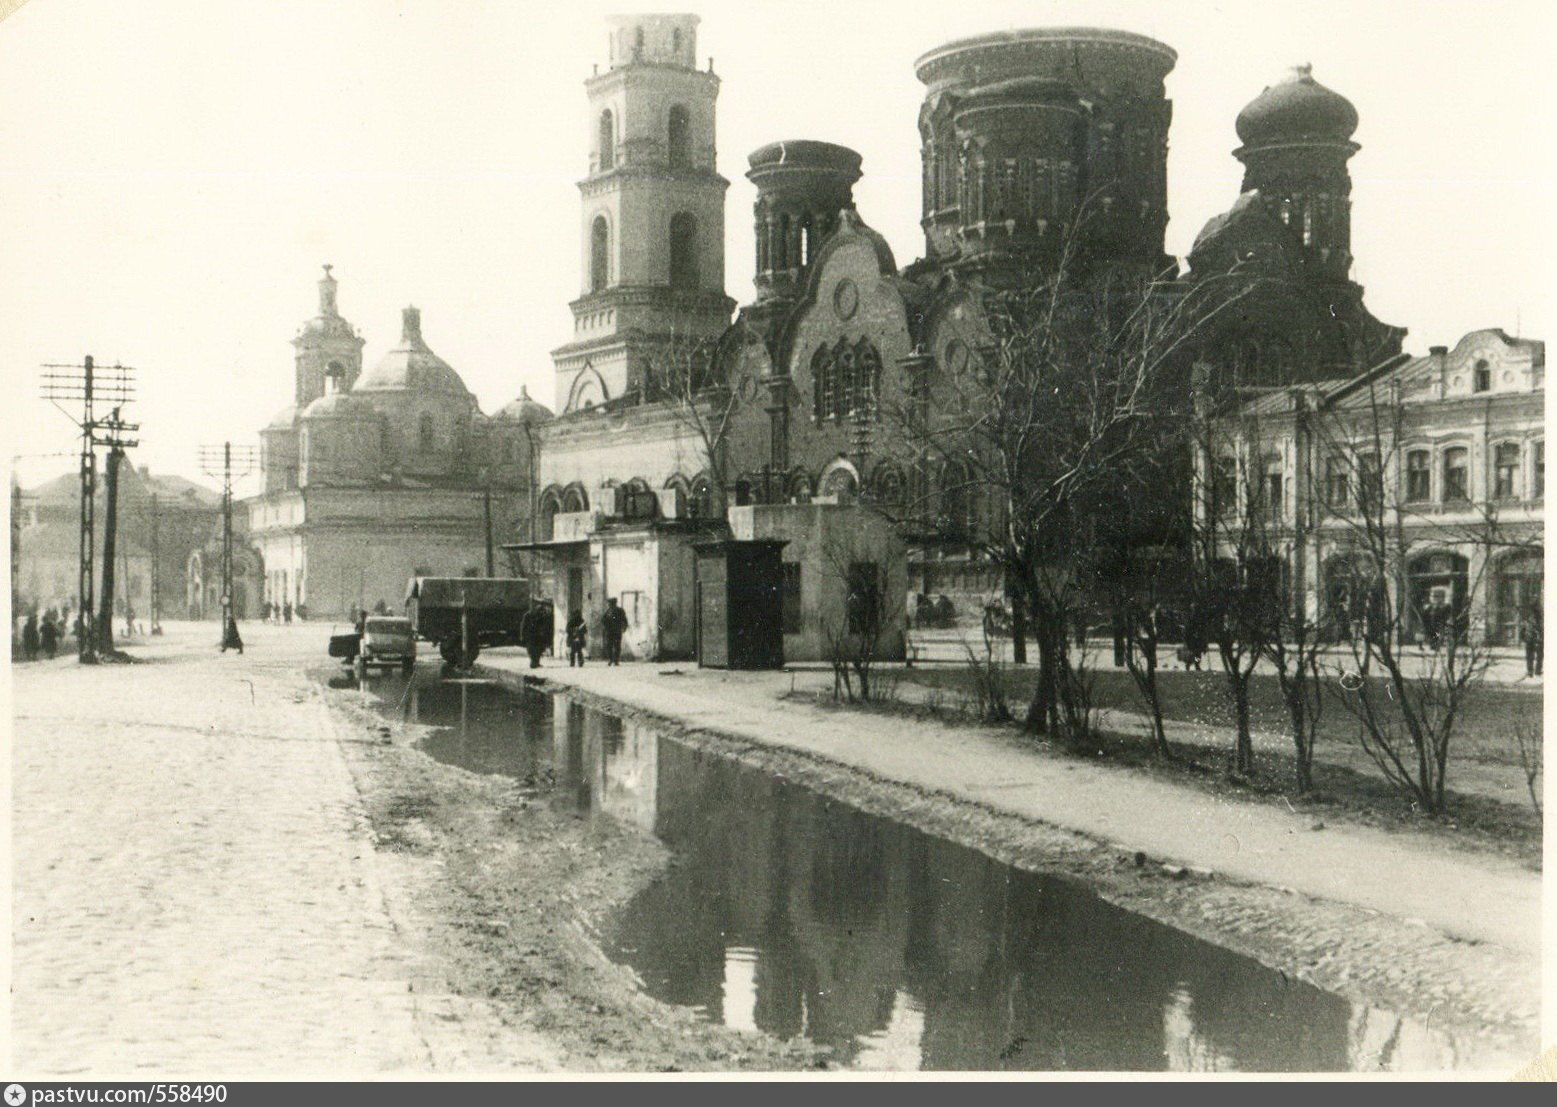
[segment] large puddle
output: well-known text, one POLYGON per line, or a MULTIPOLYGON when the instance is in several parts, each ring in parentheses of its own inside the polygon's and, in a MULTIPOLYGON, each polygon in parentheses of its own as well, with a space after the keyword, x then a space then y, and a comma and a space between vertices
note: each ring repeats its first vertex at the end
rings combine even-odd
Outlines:
POLYGON ((852 1067, 873 1069, 1020 1070, 1340 1071, 1468 1067, 1471 1046, 1384 1010, 1359 1007, 1232 953, 1111 905, 1076 884, 1006 866, 974 851, 860 810, 565 698, 478 682, 440 682, 422 673, 409 687, 399 677, 370 682, 382 710, 434 728, 421 747, 450 765, 551 783, 558 798, 584 812, 627 821, 659 836, 674 852, 677 863, 620 911, 605 936, 608 955, 634 968, 650 994, 730 1026, 816 1040, 852 1067))

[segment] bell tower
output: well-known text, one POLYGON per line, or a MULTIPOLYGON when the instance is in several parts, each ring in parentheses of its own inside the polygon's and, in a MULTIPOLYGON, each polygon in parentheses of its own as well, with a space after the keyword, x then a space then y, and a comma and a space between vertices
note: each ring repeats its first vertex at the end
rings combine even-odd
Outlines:
POLYGON ((327 264, 318 285, 319 310, 317 315, 305 322, 294 339, 296 369, 295 402, 299 410, 328 391, 346 391, 355 382, 361 371, 363 340, 352 325, 340 315, 337 304, 337 282, 331 272, 333 267, 327 264))
POLYGON ((559 413, 617 399, 639 387, 646 367, 666 342, 718 336, 728 324, 735 303, 724 293, 724 197, 729 184, 715 169, 715 106, 720 82, 711 69, 700 71, 696 64, 696 14, 634 14, 610 17, 608 67, 585 80, 588 104, 588 174, 580 183, 581 289, 571 306, 575 323, 573 340, 553 352, 559 413))

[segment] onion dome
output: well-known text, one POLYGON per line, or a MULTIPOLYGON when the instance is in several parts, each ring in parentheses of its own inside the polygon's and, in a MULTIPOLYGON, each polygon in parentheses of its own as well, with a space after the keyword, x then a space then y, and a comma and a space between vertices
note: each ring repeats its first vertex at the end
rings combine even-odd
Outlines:
POLYGON ((1358 115, 1353 105, 1345 98, 1315 81, 1311 74, 1311 67, 1305 64, 1294 68, 1283 80, 1267 88, 1240 112, 1236 120, 1236 132, 1245 146, 1256 146, 1300 140, 1347 141, 1358 126, 1358 115))
POLYGON ((302 418, 308 420, 323 418, 372 418, 376 414, 369 405, 345 392, 332 392, 316 399, 303 410, 302 418))
POLYGON ((296 405, 289 405, 280 411, 276 415, 266 426, 265 430, 290 430, 295 427, 298 416, 298 409, 296 405))
POLYGON ((471 394, 457 372, 431 350, 422 339, 419 310, 413 306, 403 309, 403 328, 401 341, 353 385, 353 392, 378 391, 414 391, 424 393, 446 393, 468 398, 471 394))
POLYGON ((526 387, 521 386, 521 392, 517 398, 499 410, 493 417, 494 421, 501 420, 532 424, 546 423, 554 418, 553 411, 529 397, 526 387))

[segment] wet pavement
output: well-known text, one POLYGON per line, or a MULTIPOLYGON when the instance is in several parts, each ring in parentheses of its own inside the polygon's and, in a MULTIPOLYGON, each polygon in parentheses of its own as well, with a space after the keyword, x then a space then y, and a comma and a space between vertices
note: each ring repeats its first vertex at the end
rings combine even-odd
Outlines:
POLYGON ((442 681, 427 666, 409 683, 397 676, 370 679, 368 692, 382 711, 430 728, 420 747, 442 762, 530 781, 587 816, 619 819, 660 837, 675 853, 670 869, 617 913, 603 936, 608 955, 634 969, 648 993, 732 1027, 807 1038, 833 1047, 842 1062, 861 1069, 1083 1069, 1319 1071, 1457 1067, 1473 1063, 1473 1046, 1386 1011, 1358 1006, 1208 943, 1110 905, 1076 884, 1007 866, 967 848, 876 816, 557 695, 480 681, 442 681))

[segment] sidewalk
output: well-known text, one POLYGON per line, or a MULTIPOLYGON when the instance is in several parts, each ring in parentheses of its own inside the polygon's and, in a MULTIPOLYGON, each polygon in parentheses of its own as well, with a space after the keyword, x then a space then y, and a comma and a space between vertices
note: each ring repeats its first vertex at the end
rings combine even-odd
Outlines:
POLYGON ((1055 825, 1178 864, 1208 868, 1237 880, 1290 888, 1304 894, 1423 922, 1451 936, 1496 944, 1522 958, 1535 959, 1540 951, 1540 875, 1496 856, 1464 854, 1429 842, 1362 827, 1339 826, 1315 832, 1311 819, 1267 806, 1215 797, 1144 776, 1046 753, 1004 729, 947 726, 894 716, 826 709, 785 695, 806 687, 818 674, 740 673, 698 669, 691 662, 574 669, 551 663, 536 675, 521 656, 487 652, 481 664, 515 675, 535 675, 672 719, 682 725, 800 752, 928 791, 947 793, 1024 819, 1055 825))

